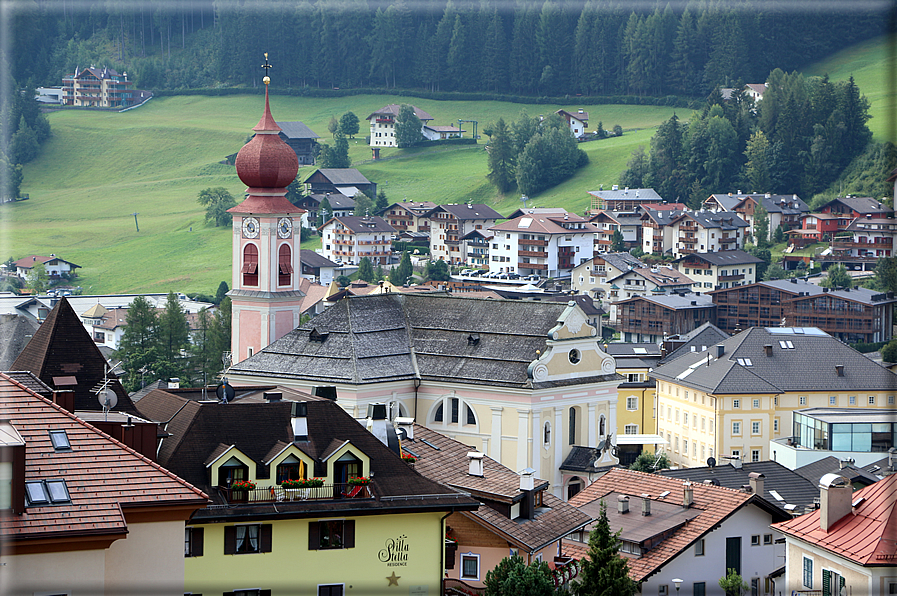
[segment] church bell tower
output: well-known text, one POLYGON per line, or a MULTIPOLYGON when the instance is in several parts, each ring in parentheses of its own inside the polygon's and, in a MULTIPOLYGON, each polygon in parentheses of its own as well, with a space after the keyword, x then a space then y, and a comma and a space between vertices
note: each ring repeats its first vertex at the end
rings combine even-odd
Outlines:
POLYGON ((235 165, 238 176, 247 186, 245 201, 229 210, 233 217, 232 289, 228 294, 232 301, 232 362, 237 363, 249 357, 298 326, 304 294, 300 289, 301 274, 298 232, 304 210, 294 206, 286 199, 287 187, 295 178, 298 171, 297 155, 279 136, 280 129, 270 111, 268 89, 270 81, 266 71, 271 68, 265 52, 265 106, 262 118, 253 129, 255 135, 237 154, 235 165))

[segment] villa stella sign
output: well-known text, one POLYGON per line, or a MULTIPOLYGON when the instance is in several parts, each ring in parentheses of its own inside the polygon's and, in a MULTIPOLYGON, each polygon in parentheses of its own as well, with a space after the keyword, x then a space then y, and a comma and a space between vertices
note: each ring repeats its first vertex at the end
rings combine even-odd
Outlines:
POLYGON ((395 538, 390 538, 385 541, 385 547, 379 551, 378 556, 379 560, 387 564, 387 566, 407 566, 409 547, 406 535, 401 535, 395 538))

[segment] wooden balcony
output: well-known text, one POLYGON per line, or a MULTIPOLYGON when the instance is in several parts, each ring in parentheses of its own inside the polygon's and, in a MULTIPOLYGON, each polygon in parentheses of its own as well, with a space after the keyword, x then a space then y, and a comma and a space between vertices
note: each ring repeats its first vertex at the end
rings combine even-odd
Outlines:
POLYGON ((522 257, 548 258, 548 253, 545 252, 535 251, 518 250, 518 257, 522 257))
POLYGON ((548 264, 534 263, 530 263, 518 262, 518 269, 548 270, 548 264))
POLYGON ((528 239, 522 239, 517 240, 519 245, 537 246, 548 246, 549 242, 548 241, 528 239))
POLYGON ((731 238, 723 238, 719 239, 719 243, 722 244, 728 244, 733 243, 737 241, 737 238, 733 237, 729 237, 731 238))
POLYGON ((224 496, 228 503, 237 504, 287 503, 292 502, 337 500, 350 499, 374 499, 370 485, 354 486, 343 483, 334 483, 312 488, 286 489, 279 486, 270 486, 247 491, 235 490, 225 487, 218 487, 219 492, 224 496))
POLYGON ((726 282, 737 281, 741 280, 745 278, 745 274, 736 274, 732 275, 718 275, 718 282, 726 282))
POLYGON ((888 240, 883 242, 864 242, 842 241, 836 241, 832 243, 833 248, 851 249, 855 248, 874 249, 891 249, 894 241, 888 240))

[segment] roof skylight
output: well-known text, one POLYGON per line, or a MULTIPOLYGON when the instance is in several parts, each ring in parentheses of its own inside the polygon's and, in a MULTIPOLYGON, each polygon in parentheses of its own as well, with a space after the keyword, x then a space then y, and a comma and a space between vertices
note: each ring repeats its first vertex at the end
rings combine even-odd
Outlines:
POLYGON ((71 499, 64 479, 53 479, 55 480, 32 481, 26 482, 26 494, 29 506, 36 506, 54 504, 69 503, 71 499))
POLYGON ((53 447, 55 451, 71 451, 71 445, 69 439, 65 430, 50 430, 49 434, 53 447))

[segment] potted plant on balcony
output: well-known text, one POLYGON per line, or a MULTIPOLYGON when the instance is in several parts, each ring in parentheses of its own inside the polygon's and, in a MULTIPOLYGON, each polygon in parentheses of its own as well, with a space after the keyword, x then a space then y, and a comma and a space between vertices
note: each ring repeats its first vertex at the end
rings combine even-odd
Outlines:
POLYGON ((284 488, 291 489, 312 488, 324 486, 324 478, 306 478, 308 479, 288 480, 284 481, 280 484, 284 488))
POLYGON ((351 486, 364 486, 368 485, 371 481, 369 477, 349 477, 347 483, 351 486))
POLYGON ((242 480, 237 480, 232 483, 230 487, 232 491, 241 492, 253 490, 256 488, 256 484, 250 481, 242 480))
POLYGON ((413 467, 417 459, 416 457, 409 454, 403 454, 405 453, 401 454, 402 461, 403 461, 413 467))

